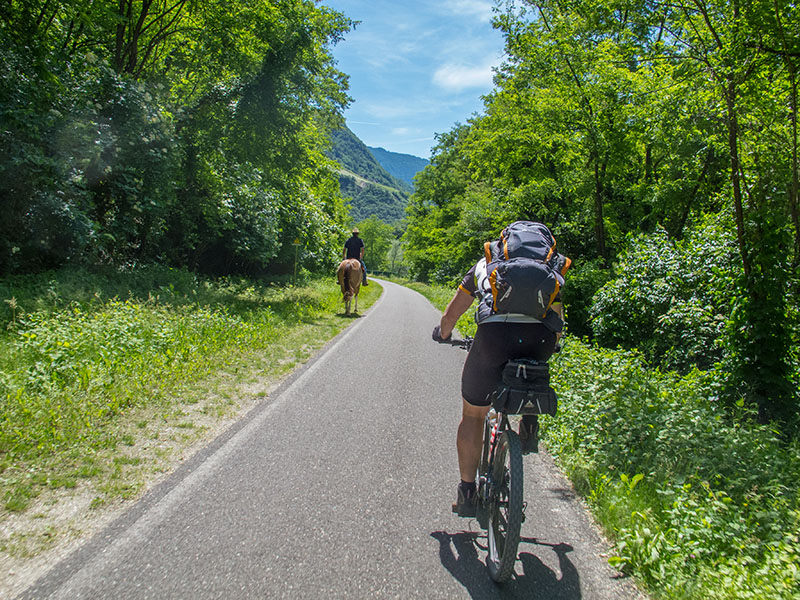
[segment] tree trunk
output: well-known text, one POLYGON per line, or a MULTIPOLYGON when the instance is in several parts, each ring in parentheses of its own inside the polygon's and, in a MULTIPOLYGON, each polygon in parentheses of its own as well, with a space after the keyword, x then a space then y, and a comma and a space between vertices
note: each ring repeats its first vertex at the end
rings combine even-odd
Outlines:
POLYGON ((733 76, 729 74, 726 96, 729 147, 732 191, 734 200, 735 216, 737 231, 737 239, 745 276, 749 278, 751 268, 749 254, 746 244, 743 204, 741 186, 740 162, 738 152, 738 119, 736 111, 737 88, 733 76))
POLYGON ((791 165, 792 177, 789 195, 789 200, 790 212, 794 229, 794 254, 792 263, 795 268, 800 264, 800 216, 798 208, 798 190, 800 183, 798 180, 798 142, 797 119, 797 87, 796 68, 790 57, 786 61, 790 78, 790 113, 792 137, 792 161, 791 165))
POLYGON ((118 16, 119 20, 116 27, 115 40, 114 64, 117 71, 122 72, 124 61, 125 35, 126 29, 126 23, 129 18, 129 14, 126 18, 126 8, 127 0, 119 0, 118 7, 118 16))
POLYGON ((607 257, 606 240, 604 224, 603 187, 601 172, 599 162, 595 157, 594 164, 594 179, 595 183, 594 190, 595 233, 598 255, 605 262, 607 262, 607 257))

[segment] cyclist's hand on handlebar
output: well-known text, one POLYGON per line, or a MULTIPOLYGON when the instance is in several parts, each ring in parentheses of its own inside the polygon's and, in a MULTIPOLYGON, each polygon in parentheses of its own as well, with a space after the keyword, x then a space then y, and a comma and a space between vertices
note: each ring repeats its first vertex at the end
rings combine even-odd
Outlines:
POLYGON ((436 325, 433 330, 432 339, 437 342, 441 343, 450 341, 452 337, 452 333, 446 338, 441 337, 441 330, 440 325, 436 325))

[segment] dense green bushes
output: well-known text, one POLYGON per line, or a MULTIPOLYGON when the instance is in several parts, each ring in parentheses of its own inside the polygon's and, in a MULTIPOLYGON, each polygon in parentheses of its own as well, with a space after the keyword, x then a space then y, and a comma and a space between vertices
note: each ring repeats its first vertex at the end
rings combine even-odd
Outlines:
POLYGON ((552 364, 560 401, 558 417, 544 420, 545 442, 616 541, 618 555, 611 561, 645 581, 657 597, 674 598, 798 598, 800 539, 800 444, 786 444, 772 429, 732 414, 718 402, 721 372, 694 370, 683 376, 653 372, 639 357, 628 352, 601 350, 570 339, 552 364))
POLYGON ((329 130, 339 126, 341 109, 348 103, 346 77, 334 69, 330 48, 351 25, 345 17, 308 0, 243 3, 217 2, 192 3, 181 0, 168 7, 162 3, 131 3, 128 13, 118 2, 10 2, 0 9, 0 112, 0 274, 37 271, 69 263, 125 265, 157 262, 222 274, 234 272, 285 273, 293 269, 295 238, 302 243, 301 264, 313 269, 333 266, 342 239, 346 213, 330 163, 321 153, 329 130))
POLYGON ((632 237, 613 269, 614 278, 597 292, 591 306, 591 325, 597 341, 609 347, 639 348, 651 363, 687 373, 692 367, 707 368, 722 360, 725 354, 727 323, 732 311, 737 279, 742 275, 734 238, 728 219, 720 215, 711 215, 688 232, 687 237, 679 241, 672 240, 664 230, 632 237))

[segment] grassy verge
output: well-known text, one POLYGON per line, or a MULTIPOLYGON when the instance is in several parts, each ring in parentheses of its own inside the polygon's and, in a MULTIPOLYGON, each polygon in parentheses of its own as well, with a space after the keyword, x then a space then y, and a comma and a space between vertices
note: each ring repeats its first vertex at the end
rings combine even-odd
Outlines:
MULTIPOLYGON (((0 281, 0 381, 0 550, 15 556, 32 555, 54 543, 59 532, 40 526, 35 540, 8 525, 26 513, 45 518, 59 498, 79 489, 90 496, 90 508, 137 495, 154 472, 169 469, 169 460, 254 400, 353 321, 344 317, 341 296, 332 276, 295 286, 242 279, 204 279, 183 271, 151 268, 133 271, 94 273, 67 271, 0 281)), ((378 284, 363 289, 358 300, 362 314, 382 293, 378 284)))
MULTIPOLYGON (((550 452, 584 498, 616 547, 610 562, 639 579, 654 597, 677 599, 800 599, 800 444, 783 442, 770 428, 756 425, 751 415, 731 413, 716 404, 716 373, 695 371, 683 377, 650 369, 634 353, 601 349, 567 337, 563 351, 551 360, 554 383, 559 396, 559 415, 552 419, 543 419, 542 436, 550 452)), ((448 303, 452 290, 410 283, 441 309, 448 303)))

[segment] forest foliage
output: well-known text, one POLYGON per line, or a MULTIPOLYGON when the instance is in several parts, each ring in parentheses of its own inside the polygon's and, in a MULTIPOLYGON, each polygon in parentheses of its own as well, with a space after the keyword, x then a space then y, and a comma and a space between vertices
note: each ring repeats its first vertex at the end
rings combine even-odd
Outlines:
POLYGON ((214 273, 278 273, 292 270, 296 238, 302 243, 301 262, 312 270, 330 266, 337 258, 347 214, 330 161, 322 154, 328 131, 341 125, 341 111, 348 102, 346 76, 336 70, 330 49, 353 25, 345 16, 310 0, 203 2, 151 0, 72 0, 61 2, 14 0, 0 5, 0 143, 0 274, 37 271, 72 263, 127 265, 158 262, 214 273))
POLYGON ((482 242, 495 237, 504 225, 518 219, 535 219, 550 225, 562 251, 575 261, 564 294, 570 331, 605 345, 639 349, 652 366, 686 372, 694 368, 719 370, 723 382, 708 394, 732 406, 743 402, 756 408, 760 422, 771 422, 790 437, 798 428, 798 265, 800 258, 798 199, 797 71, 800 62, 800 13, 794 4, 770 2, 691 1, 665 4, 648 0, 593 1, 510 0, 501 3, 494 22, 506 39, 506 60, 496 72, 494 90, 485 97, 485 112, 439 136, 429 167, 416 177, 416 192, 410 201, 405 256, 413 274, 424 280, 453 284, 481 254, 482 242))

